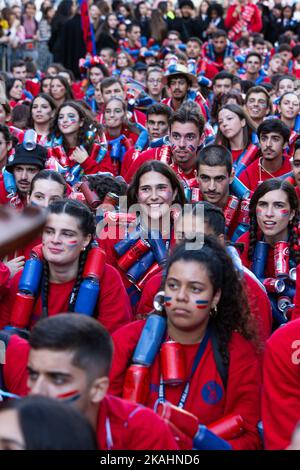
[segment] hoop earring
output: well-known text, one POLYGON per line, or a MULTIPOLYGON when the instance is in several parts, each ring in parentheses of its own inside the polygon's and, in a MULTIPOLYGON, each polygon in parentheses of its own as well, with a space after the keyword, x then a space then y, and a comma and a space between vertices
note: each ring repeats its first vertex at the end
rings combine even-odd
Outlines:
POLYGON ((165 291, 159 291, 155 296, 153 302, 153 306, 156 311, 161 312, 164 310, 165 300, 165 291))
POLYGON ((212 317, 210 318, 214 318, 216 317, 218 313, 217 306, 213 307, 215 308, 212 308, 209 315, 212 317))

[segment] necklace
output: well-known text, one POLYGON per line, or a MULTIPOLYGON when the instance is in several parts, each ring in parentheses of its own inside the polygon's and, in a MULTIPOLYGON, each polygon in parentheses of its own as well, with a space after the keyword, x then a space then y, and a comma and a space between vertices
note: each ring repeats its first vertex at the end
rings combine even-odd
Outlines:
POLYGON ((259 180, 258 184, 261 184, 263 182, 262 179, 262 171, 263 171, 268 174, 271 178, 275 178, 275 176, 263 167, 262 162, 262 156, 259 160, 259 166, 258 164, 259 170, 259 180))

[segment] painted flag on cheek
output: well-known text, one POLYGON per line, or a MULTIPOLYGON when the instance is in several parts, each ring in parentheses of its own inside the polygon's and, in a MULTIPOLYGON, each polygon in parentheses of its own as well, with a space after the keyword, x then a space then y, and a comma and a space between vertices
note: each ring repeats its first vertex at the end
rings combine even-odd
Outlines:
POLYGON ((92 54, 92 55, 96 55, 96 46, 93 28, 90 22, 89 14, 88 9, 88 0, 79 0, 80 9, 81 17, 81 22, 83 34, 84 41, 86 46, 86 52, 92 54))

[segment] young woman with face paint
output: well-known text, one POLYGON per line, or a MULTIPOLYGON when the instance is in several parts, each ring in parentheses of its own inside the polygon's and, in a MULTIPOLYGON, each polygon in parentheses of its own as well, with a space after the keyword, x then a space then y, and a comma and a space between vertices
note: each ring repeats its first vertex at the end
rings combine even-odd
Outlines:
POLYGON ((55 101, 57 108, 61 105, 66 101, 71 100, 74 98, 72 90, 66 78, 59 75, 57 75, 51 79, 50 88, 50 95, 53 99, 55 101))
MULTIPOLYGON (((83 278, 83 272, 89 252, 92 248, 92 243, 95 227, 93 214, 85 205, 77 201, 65 200, 54 201, 48 208, 49 214, 42 236, 43 274, 41 281, 41 289, 37 295, 30 319, 29 328, 42 316, 49 316, 65 312, 74 311, 78 294, 83 278)), ((99 297, 93 315, 111 332, 131 320, 131 311, 127 295, 119 275, 113 267, 105 264, 103 275, 100 282, 101 287, 99 297), (119 295, 116 301, 116 291, 119 295)), ((9 324, 12 307, 18 288, 21 272, 12 279, 9 296, 2 303, 3 310, 0 316, 0 325, 9 324)))
POLYGON ((280 296, 289 298, 292 305, 294 294, 295 282, 290 270, 300 263, 299 237, 298 230, 299 216, 297 195, 293 186, 288 182, 278 179, 271 179, 262 183, 254 193, 249 206, 250 222, 250 230, 236 241, 244 246, 241 258, 245 266, 249 267, 262 282, 266 279, 284 279, 285 289, 278 292, 269 286, 269 280, 265 283, 272 305, 274 328, 286 320, 278 314, 280 296), (284 267, 286 274, 278 274, 278 267, 282 269, 282 257, 284 257, 284 267), (257 254, 259 249, 263 249, 263 254, 257 254), (281 246, 276 244, 281 241, 281 246))
POLYGON ((242 154, 246 152, 248 147, 251 143, 252 134, 254 131, 254 126, 249 117, 240 105, 230 104, 226 105, 222 106, 218 113, 218 130, 215 141, 216 143, 224 146, 230 150, 232 154, 233 162, 237 162, 242 154))
POLYGON ((13 108, 18 104, 22 104, 24 99, 23 92, 23 84, 21 79, 15 78, 11 78, 6 81, 6 95, 9 102, 10 107, 13 108))
POLYGON ((37 142, 42 145, 44 145, 47 143, 52 122, 54 118, 56 109, 56 104, 54 100, 51 96, 44 93, 41 93, 33 99, 30 106, 30 116, 28 124, 28 128, 33 128, 37 133, 37 142))
MULTIPOLYGON (((168 384, 166 379, 170 365, 162 366, 160 347, 149 369, 150 388, 141 401, 147 406, 154 407, 156 400, 167 401, 197 416, 199 423, 207 425, 230 414, 240 414, 250 426, 243 435, 228 441, 234 449, 258 449, 260 444, 256 426, 260 418, 260 367, 253 344, 249 340, 255 337, 249 325, 249 314, 248 305, 232 263, 224 249, 214 237, 205 237, 203 248, 196 250, 188 250, 184 244, 178 246, 168 260, 165 272, 163 303, 159 315, 166 317, 166 329, 162 342, 175 342, 178 353, 185 365, 181 371, 177 384, 168 384), (221 361, 228 371, 226 380, 222 381, 216 361, 215 350, 219 352, 221 361), (213 338, 218 338, 215 344, 213 338)), ((122 395, 126 372, 136 346, 140 338, 145 322, 139 321, 122 328, 112 336, 115 346, 110 386, 111 394, 122 395)))
POLYGON ((296 118, 300 111, 300 107, 299 98, 297 94, 293 92, 287 92, 280 96, 278 106, 279 116, 281 120, 289 127, 291 131, 294 130, 295 122, 296 118))
MULTIPOLYGON (((58 161, 61 166, 69 171, 76 165, 79 164, 81 173, 91 174, 106 170, 101 168, 101 163, 97 163, 96 158, 98 157, 100 149, 100 140, 98 135, 100 128, 99 124, 94 121, 92 116, 85 108, 75 101, 67 101, 59 107, 54 118, 51 129, 52 144, 48 149, 48 155, 58 161), (94 129, 91 139, 88 134, 90 129, 94 129)), ((72 185, 75 182, 70 181, 72 185)))
POLYGON ((104 105, 104 123, 105 134, 108 145, 108 151, 111 155, 111 164, 107 171, 109 171, 116 175, 120 174, 122 161, 124 154, 128 150, 134 145, 138 138, 139 132, 133 124, 129 120, 127 116, 127 105, 125 100, 119 97, 111 97, 104 105), (120 145, 117 152, 113 151, 116 147, 116 139, 120 139, 120 145))
MULTIPOLYGON (((148 239, 147 233, 154 230, 160 232, 163 239, 163 243, 167 249, 174 244, 173 218, 174 214, 170 210, 172 205, 176 205, 177 210, 185 204, 185 198, 183 189, 176 175, 170 167, 159 161, 154 160, 146 162, 138 169, 131 184, 128 189, 127 196, 127 205, 129 214, 133 212, 137 215, 136 225, 137 229, 141 231, 137 238, 148 239)), ((118 242, 128 237, 130 233, 134 231, 135 227, 132 224, 128 226, 106 227, 100 233, 98 232, 100 246, 103 247, 107 255, 107 261, 118 269, 122 276, 125 286, 136 292, 132 285, 138 283, 133 280, 129 281, 126 273, 127 269, 122 269, 119 265, 119 256, 116 251, 118 242)), ((159 266, 156 272, 160 270, 159 266)))

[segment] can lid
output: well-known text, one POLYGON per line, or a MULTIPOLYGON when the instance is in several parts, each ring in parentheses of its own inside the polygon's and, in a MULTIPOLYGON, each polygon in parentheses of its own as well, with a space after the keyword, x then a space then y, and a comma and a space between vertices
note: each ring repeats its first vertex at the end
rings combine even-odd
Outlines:
POLYGON ((284 291, 285 287, 285 283, 283 279, 277 279, 275 284, 275 288, 278 293, 282 293, 284 291))
POLYGON ((289 272, 289 276, 291 280, 296 281, 297 277, 297 273, 296 275, 297 272, 295 267, 293 268, 291 268, 289 272))

